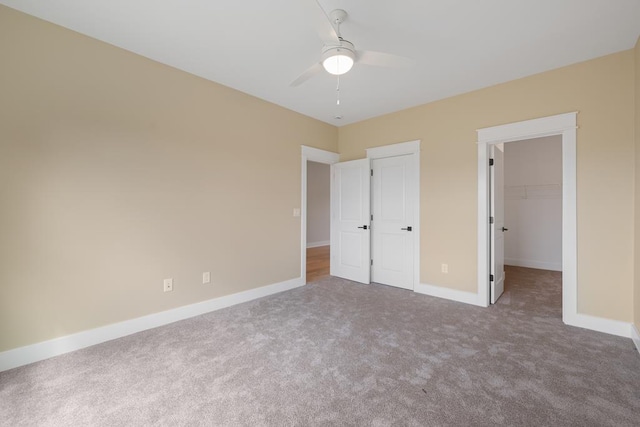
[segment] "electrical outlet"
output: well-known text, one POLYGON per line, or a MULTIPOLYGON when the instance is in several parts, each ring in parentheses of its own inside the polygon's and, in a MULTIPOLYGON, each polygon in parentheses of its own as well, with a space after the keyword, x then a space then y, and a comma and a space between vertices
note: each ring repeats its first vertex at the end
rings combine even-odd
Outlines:
POLYGON ((301 212, 300 208, 294 208, 293 211, 293 216, 296 217, 300 217, 301 213, 301 212))
POLYGON ((203 284, 207 284, 211 282, 211 276, 210 272, 204 272, 202 275, 202 282, 203 284))
POLYGON ((165 292, 169 292, 173 290, 173 279, 171 278, 167 278, 169 279, 164 279, 163 286, 164 293, 165 292))
POLYGON ((447 272, 448 274, 448 264, 443 263, 442 265, 441 263, 441 272, 446 274, 447 272))

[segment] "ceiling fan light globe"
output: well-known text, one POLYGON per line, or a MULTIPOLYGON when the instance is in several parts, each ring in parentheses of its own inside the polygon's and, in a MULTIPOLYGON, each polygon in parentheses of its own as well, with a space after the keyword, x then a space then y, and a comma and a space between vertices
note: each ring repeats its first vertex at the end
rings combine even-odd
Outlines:
MULTIPOLYGON (((347 73, 352 67, 354 63, 355 55, 353 50, 343 46, 339 46, 337 47, 331 47, 323 51, 322 64, 326 71, 333 75, 341 75, 347 73)), ((351 46, 353 45, 346 41, 342 41, 343 44, 347 44, 351 46)))
POLYGON ((323 66, 327 72, 333 75, 341 75, 347 73, 352 67, 354 62, 353 59, 348 56, 344 55, 336 55, 326 58, 323 62, 323 66))

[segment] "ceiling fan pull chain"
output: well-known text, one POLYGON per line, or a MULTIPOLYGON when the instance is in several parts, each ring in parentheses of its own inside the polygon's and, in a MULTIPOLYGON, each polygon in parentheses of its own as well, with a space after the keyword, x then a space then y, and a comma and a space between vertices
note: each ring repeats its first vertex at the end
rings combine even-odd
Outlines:
POLYGON ((336 113, 334 117, 334 119, 339 120, 343 118, 340 114, 340 78, 341 77, 337 76, 337 80, 336 93, 337 97, 336 108, 336 113))

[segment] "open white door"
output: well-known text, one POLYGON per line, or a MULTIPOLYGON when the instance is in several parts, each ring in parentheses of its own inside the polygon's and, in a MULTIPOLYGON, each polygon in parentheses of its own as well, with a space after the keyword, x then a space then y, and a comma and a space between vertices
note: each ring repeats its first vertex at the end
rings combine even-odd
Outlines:
POLYGON ((490 187, 490 214, 491 222, 490 227, 491 243, 491 257, 490 264, 491 290, 490 300, 493 305, 504 292, 504 282, 505 278, 504 267, 504 233, 507 229, 504 226, 504 168, 503 164, 504 150, 504 144, 491 145, 490 187))
POLYGON ((414 180, 413 171, 413 154, 376 159, 372 161, 373 178, 372 187, 372 208, 373 212, 371 229, 372 237, 372 282, 413 290, 414 286, 413 274, 414 270, 414 248, 415 228, 412 185, 414 180))
POLYGON ((370 158, 339 163, 331 165, 332 183, 331 218, 331 230, 330 247, 331 255, 330 270, 331 275, 363 283, 370 284, 370 158))

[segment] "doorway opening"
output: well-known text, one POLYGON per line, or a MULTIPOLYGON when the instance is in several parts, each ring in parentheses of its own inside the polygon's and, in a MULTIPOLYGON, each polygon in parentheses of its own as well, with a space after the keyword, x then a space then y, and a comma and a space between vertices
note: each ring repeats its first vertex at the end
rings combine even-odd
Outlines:
POLYGON ((313 282, 328 276, 330 272, 330 176, 330 165, 311 161, 307 161, 307 201, 306 208, 307 230, 307 243, 306 248, 307 260, 306 283, 313 282))
POLYGON ((510 142, 504 145, 504 201, 505 223, 509 230, 505 234, 505 265, 553 271, 562 271, 562 141, 558 135, 528 140, 510 142))
MULTIPOLYGON (((311 147, 302 146, 301 167, 301 248, 301 280, 306 284, 308 276, 307 271, 308 270, 307 263, 308 258, 307 253, 309 210, 308 202, 309 172, 309 164, 313 169, 316 165, 320 173, 315 173, 312 169, 311 174, 311 180, 322 180, 323 166, 328 168, 339 161, 339 154, 311 147)), ((309 262, 314 264, 309 266, 311 270, 319 267, 321 271, 325 263, 325 256, 320 249, 309 248, 310 252, 309 262)), ((311 236, 312 244, 319 244, 318 248, 323 248, 322 244, 327 241, 322 239, 323 232, 319 229, 317 234, 311 236)), ((318 215, 318 221, 322 222, 322 207, 312 215, 318 215)), ((328 178, 329 194, 332 192, 330 174, 328 178)), ((323 182, 313 182, 322 188, 323 182)), ((323 201, 319 201, 319 206, 323 205, 323 201)), ((323 249, 328 252, 328 248, 323 249)), ((312 223, 315 220, 311 218, 312 223)), ((311 279, 316 280, 313 276, 311 279)))
POLYGON ((478 130, 478 305, 489 306, 491 299, 491 284, 490 271, 495 260, 491 256, 491 203, 490 156, 492 147, 499 144, 558 135, 562 142, 562 258, 562 315, 564 323, 576 325, 577 321, 577 248, 576 191, 576 113, 567 113, 558 115, 488 128, 478 130))
MULTIPOLYGON (((495 218, 504 218, 500 221, 493 219, 491 245, 497 239, 502 238, 504 243, 503 260, 504 270, 504 295, 501 299, 502 303, 515 304, 535 310, 543 309, 551 316, 561 317, 562 302, 562 139, 559 135, 505 143, 499 155, 495 155, 500 146, 494 145, 494 168, 502 166, 503 188, 496 189, 497 182, 493 180, 491 185, 492 205, 503 208, 502 215, 490 214, 495 218), (499 196, 501 200, 496 204, 494 199, 499 196)), ((492 282, 491 303, 501 297, 494 293, 495 282, 492 282)), ((498 267, 501 262, 491 263, 498 267)), ((492 170, 492 177, 498 171, 492 170)))

